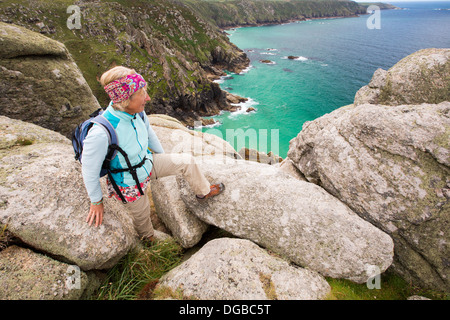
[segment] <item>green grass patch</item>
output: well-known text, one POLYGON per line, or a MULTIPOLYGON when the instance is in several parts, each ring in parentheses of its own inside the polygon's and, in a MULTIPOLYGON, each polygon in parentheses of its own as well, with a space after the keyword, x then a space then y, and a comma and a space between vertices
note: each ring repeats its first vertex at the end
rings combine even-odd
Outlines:
MULTIPOLYGON (((448 300, 449 296, 445 294, 417 287, 409 283, 397 275, 390 271, 388 271, 381 275, 379 283, 379 289, 376 288, 370 289, 366 283, 362 284, 358 284, 348 280, 340 279, 326 278, 331 287, 331 292, 328 297, 329 300, 406 300, 409 296, 418 295, 434 300, 448 300)), ((376 284, 375 280, 372 284, 376 284)))
MULTIPOLYGON (((223 237, 234 237, 233 235, 219 228, 212 227, 204 235, 199 243, 187 251, 174 241, 162 242, 149 247, 144 245, 139 249, 131 251, 114 267, 108 272, 107 277, 98 291, 91 299, 110 300, 162 299, 167 298, 181 300, 195 300, 195 297, 186 296, 180 288, 175 291, 169 288, 159 286, 158 281, 165 274, 188 259, 191 255, 200 250, 203 245, 212 240, 223 237)), ((366 283, 360 284, 344 279, 325 278, 332 288, 326 300, 405 300, 409 297, 415 295, 422 296, 434 300, 448 300, 450 295, 441 292, 420 288, 406 281, 389 269, 380 276, 379 282, 373 281, 369 283, 379 284, 379 289, 369 289, 366 283)), ((277 299, 276 290, 272 283, 269 275, 259 274, 269 299, 277 299)))
MULTIPOLYGON (((163 299, 168 298, 182 300, 192 300, 196 297, 185 296, 182 290, 173 291, 169 288, 158 286, 158 282, 161 277, 184 261, 184 249, 173 241, 166 241, 149 247, 144 245, 140 248, 133 250, 120 260, 116 266, 110 269, 104 282, 91 299, 107 300, 163 299)), ((405 300, 409 297, 415 295, 422 296, 434 300, 448 300, 450 296, 447 294, 417 287, 406 281, 389 270, 381 275, 378 288, 369 289, 366 283, 358 284, 349 280, 341 279, 325 278, 332 288, 326 300, 405 300)), ((276 293, 268 277, 264 275, 265 290, 270 293, 268 297, 276 300, 276 293)), ((213 234, 212 238, 222 235, 213 234)), ((206 238, 201 242, 207 242, 206 238)))
POLYGON ((101 300, 133 300, 140 299, 143 291, 151 291, 158 281, 160 277, 181 263, 182 254, 182 248, 175 241, 164 241, 151 246, 144 245, 131 251, 124 257, 120 260, 118 264, 108 271, 107 276, 103 283, 97 291, 91 298, 101 300))

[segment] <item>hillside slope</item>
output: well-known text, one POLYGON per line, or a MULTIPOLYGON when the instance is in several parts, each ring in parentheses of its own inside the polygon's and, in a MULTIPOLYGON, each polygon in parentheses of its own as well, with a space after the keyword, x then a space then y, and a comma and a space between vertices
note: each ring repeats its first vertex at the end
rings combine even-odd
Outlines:
POLYGON ((114 65, 124 65, 133 68, 140 73, 150 82, 149 93, 152 100, 146 107, 146 113, 158 113, 170 115, 191 126, 195 120, 200 120, 202 116, 214 115, 231 107, 226 94, 211 78, 222 74, 223 69, 238 73, 248 65, 249 61, 246 55, 229 41, 228 36, 219 28, 241 25, 256 25, 266 23, 280 23, 295 19, 338 16, 351 16, 365 11, 356 2, 331 0, 313 1, 294 0, 290 1, 241 1, 159 0, 135 0, 131 1, 117 0, 82 0, 74 2, 70 0, 37 1, 29 0, 19 0, 14 2, 0 2, 0 21, 15 24, 43 34, 62 43, 67 47, 99 102, 103 106, 108 103, 108 98, 98 81, 101 74, 114 65), (68 9, 73 4, 79 7, 80 19, 80 29, 69 29, 68 23, 75 21, 74 16, 75 12, 68 9))
POLYGON ((70 0, 38 1, 19 0, 14 3, 0 2, 0 21, 20 25, 64 43, 70 52, 101 105, 105 105, 108 101, 107 96, 97 80, 102 73, 114 65, 124 65, 134 68, 150 82, 149 94, 152 98, 146 109, 147 113, 163 113, 171 115, 189 124, 203 115, 214 114, 227 107, 226 95, 217 84, 210 82, 209 73, 217 73, 223 68, 233 71, 239 71, 247 65, 247 56, 229 42, 228 38, 215 27, 204 21, 187 8, 168 1, 79 1, 75 4, 80 8, 81 20, 81 29, 69 29, 66 22, 73 12, 67 13, 67 8, 74 3, 70 0))
POLYGON ((181 2, 190 7, 211 22, 222 28, 239 26, 283 23, 294 20, 302 20, 312 18, 341 17, 346 17, 366 13, 366 8, 353 1, 323 0, 280 0, 276 1, 254 0, 237 0, 219 1, 197 0, 182 0, 181 2))

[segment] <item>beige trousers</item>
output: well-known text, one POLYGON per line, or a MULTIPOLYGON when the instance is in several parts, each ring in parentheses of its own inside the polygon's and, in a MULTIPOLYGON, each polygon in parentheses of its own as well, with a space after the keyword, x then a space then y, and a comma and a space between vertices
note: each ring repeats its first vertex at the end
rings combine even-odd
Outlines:
MULTIPOLYGON (((200 170, 193 157, 189 154, 153 154, 153 165, 151 177, 151 180, 153 180, 172 175, 182 175, 190 185, 196 195, 207 195, 210 191, 210 184, 203 174, 200 170)), ((150 216, 150 204, 147 193, 135 201, 124 204, 124 205, 132 217, 134 226, 140 238, 141 237, 153 237, 154 231, 150 216)))

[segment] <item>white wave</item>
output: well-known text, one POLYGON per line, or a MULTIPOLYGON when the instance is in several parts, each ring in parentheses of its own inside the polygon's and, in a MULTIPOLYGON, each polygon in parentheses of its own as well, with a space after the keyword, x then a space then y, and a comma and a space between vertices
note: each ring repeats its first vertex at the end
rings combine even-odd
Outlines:
POLYGON ((220 77, 219 79, 213 80, 214 83, 223 84, 225 80, 227 80, 231 78, 235 73, 231 73, 220 77))
POLYGON ((272 55, 272 56, 276 55, 276 53, 268 52, 263 52, 260 54, 267 55, 272 55))
POLYGON ((261 63, 269 65, 274 65, 277 63, 274 61, 267 60, 270 62, 265 62, 264 60, 260 60, 261 63))
POLYGON ((248 67, 242 70, 239 74, 241 74, 241 75, 249 72, 253 67, 254 66, 250 65, 248 67))
POLYGON ((222 125, 222 123, 221 123, 215 119, 214 119, 216 122, 212 124, 208 125, 204 125, 196 126, 192 129, 197 130, 201 130, 203 128, 212 128, 217 127, 222 125))
POLYGON ((238 110, 235 111, 230 113, 231 114, 227 117, 231 119, 243 114, 247 114, 247 110, 250 108, 255 108, 255 110, 256 110, 255 106, 260 104, 251 98, 246 98, 248 99, 247 101, 235 104, 230 104, 238 107, 238 110))
MULTIPOLYGON (((303 56, 300 56, 294 59, 290 59, 292 60, 301 61, 305 61, 309 60, 308 58, 303 56)), ((285 56, 280 59, 289 59, 289 57, 287 56, 285 56)))

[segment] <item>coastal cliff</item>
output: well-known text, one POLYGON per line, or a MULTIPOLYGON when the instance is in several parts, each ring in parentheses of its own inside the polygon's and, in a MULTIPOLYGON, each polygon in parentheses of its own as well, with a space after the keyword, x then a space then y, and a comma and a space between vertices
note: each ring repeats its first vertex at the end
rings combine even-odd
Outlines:
POLYGON ((78 1, 74 3, 66 1, 25 1, 0 2, 0 21, 21 26, 47 36, 64 44, 73 59, 77 64, 100 105, 105 106, 109 102, 106 94, 98 81, 102 73, 115 65, 124 65, 135 69, 149 81, 149 94, 152 99, 146 109, 146 113, 164 113, 179 119, 186 125, 193 125, 194 120, 201 120, 201 116, 212 115, 230 107, 226 93, 220 89, 219 85, 211 81, 211 77, 222 75, 223 69, 238 72, 247 67, 248 59, 245 54, 230 42, 225 34, 184 6, 167 0, 134 2, 116 1, 78 1), (79 6, 79 28, 69 29, 67 20, 71 15, 66 9, 72 4, 79 6))
POLYGON ((344 17, 348 17, 366 13, 366 7, 362 6, 355 2, 351 1, 324 0, 318 1, 305 0, 283 1, 239 0, 217 1, 185 0, 184 3, 198 12, 210 22, 222 28, 226 28, 240 26, 255 26, 265 24, 278 24, 293 21, 317 18, 344 17))
MULTIPOLYGON (((241 25, 256 25, 264 23, 278 23, 308 18, 350 16, 366 12, 364 8, 351 1, 231 1, 219 2, 187 0, 183 1, 160 0, 140 1, 108 1, 82 0, 73 2, 61 0, 53 1, 41 1, 21 0, 13 2, 0 2, 0 21, 21 26, 49 37, 64 44, 101 106, 107 105, 108 98, 98 81, 102 73, 114 65, 124 65, 135 69, 151 83, 149 94, 152 100, 146 107, 146 112, 167 114, 182 121, 185 125, 192 126, 194 121, 202 121, 202 117, 218 114, 222 110, 232 110, 230 96, 211 80, 223 75, 223 70, 239 72, 248 66, 249 60, 245 54, 228 40, 227 36, 220 28, 241 25), (70 4, 79 7, 79 28, 68 29, 68 18, 73 17, 74 11, 67 10, 70 4)), ((51 108, 65 108, 59 102, 51 108)), ((23 102, 17 101, 18 106, 23 102)))

